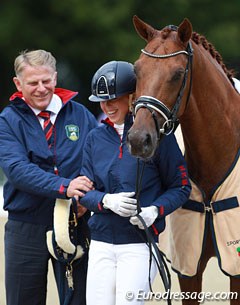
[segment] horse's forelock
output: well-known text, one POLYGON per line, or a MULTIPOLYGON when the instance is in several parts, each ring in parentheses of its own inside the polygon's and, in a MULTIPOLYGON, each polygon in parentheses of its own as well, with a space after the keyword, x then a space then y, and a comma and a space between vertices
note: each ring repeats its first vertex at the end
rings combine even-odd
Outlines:
POLYGON ((161 32, 161 36, 163 39, 167 39, 170 33, 171 33, 171 29, 167 28, 164 28, 161 32))

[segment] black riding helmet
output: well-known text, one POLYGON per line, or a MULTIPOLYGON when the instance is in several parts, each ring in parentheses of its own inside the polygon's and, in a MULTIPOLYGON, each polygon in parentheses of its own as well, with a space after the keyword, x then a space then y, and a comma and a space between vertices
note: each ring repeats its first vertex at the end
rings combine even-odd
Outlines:
POLYGON ((98 102, 105 101, 117 98, 126 94, 130 94, 134 92, 136 88, 136 77, 134 71, 133 64, 123 61, 110 61, 99 68, 95 73, 93 77, 91 86, 92 94, 89 98, 90 102, 98 102))

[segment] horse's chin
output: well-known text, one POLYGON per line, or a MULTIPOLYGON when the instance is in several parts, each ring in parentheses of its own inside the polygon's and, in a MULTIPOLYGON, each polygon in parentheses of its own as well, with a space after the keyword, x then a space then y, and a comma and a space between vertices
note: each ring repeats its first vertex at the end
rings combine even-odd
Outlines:
POLYGON ((153 129, 153 132, 146 131, 142 128, 134 128, 134 125, 129 129, 126 140, 129 151, 132 155, 141 159, 146 160, 152 158, 159 144, 158 135, 155 129, 153 129))
POLYGON ((136 147, 134 146, 129 143, 127 144, 130 154, 133 155, 135 157, 145 161, 147 161, 152 158, 156 149, 157 148, 149 147, 136 147))

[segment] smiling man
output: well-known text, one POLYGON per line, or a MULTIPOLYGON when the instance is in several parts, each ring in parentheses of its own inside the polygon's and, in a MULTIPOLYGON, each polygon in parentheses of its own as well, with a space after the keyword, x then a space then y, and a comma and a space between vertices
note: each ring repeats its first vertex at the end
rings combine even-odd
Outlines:
MULTIPOLYGON (((16 75, 13 79, 18 91, 10 99, 10 103, 0 115, 0 164, 8 180, 4 187, 4 210, 8 211, 8 219, 5 229, 5 274, 7 305, 46 305, 46 298, 48 262, 51 258, 62 305, 68 290, 64 265, 57 261, 49 254, 46 241, 46 232, 53 228, 53 214, 56 197, 64 199, 76 196, 83 197, 84 193, 92 189, 92 183, 87 177, 79 176, 81 167, 83 146, 88 132, 97 125, 95 118, 84 106, 72 100, 78 93, 56 87, 57 81, 56 61, 50 52, 43 50, 23 51, 15 60, 15 71, 16 75)), ((88 257, 87 249, 79 264, 77 260, 73 265, 73 282, 76 288, 70 305, 85 305, 85 284, 88 257)), ((78 220, 79 239, 89 239, 86 221, 90 215, 83 212, 87 210, 82 208, 82 216, 78 220)))

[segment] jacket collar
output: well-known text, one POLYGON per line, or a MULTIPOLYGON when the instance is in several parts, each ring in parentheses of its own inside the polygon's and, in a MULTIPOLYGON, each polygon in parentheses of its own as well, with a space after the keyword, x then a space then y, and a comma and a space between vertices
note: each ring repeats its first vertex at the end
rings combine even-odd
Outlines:
MULTIPOLYGON (((78 93, 73 91, 61 88, 55 88, 55 89, 54 93, 60 97, 63 103, 64 104, 65 104, 70 100, 75 97, 78 93)), ((16 92, 10 97, 10 101, 12 102, 20 98, 21 100, 23 97, 23 96, 21 92, 16 92)))
MULTIPOLYGON (((126 115, 124 123, 125 126, 132 125, 133 121, 133 116, 131 112, 130 112, 126 115)), ((113 127, 114 127, 114 123, 110 121, 111 120, 107 117, 106 119, 102 120, 101 119, 101 123, 112 126, 113 127)), ((125 127, 124 129, 126 129, 125 127)))

